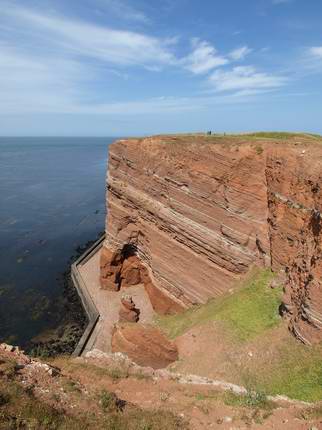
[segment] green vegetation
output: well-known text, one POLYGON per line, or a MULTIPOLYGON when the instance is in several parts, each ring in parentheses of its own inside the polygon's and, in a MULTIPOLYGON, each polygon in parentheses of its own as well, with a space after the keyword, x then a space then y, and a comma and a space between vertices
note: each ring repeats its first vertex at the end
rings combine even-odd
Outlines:
MULTIPOLYGON (((51 402, 60 402, 62 388, 63 396, 66 402, 66 393, 71 408, 66 408, 66 404, 52 406, 45 400, 38 398, 39 393, 34 386, 24 387, 16 380, 19 367, 15 361, 1 357, 0 362, 0 430, 21 429, 39 430, 87 430, 92 429, 105 430, 184 430, 188 428, 187 423, 169 411, 157 410, 143 410, 136 406, 125 402, 117 398, 115 394, 103 388, 98 394, 88 391, 86 397, 80 396, 81 392, 78 381, 71 378, 61 378, 61 390, 53 383, 53 391, 49 397, 51 402)), ((97 366, 89 365, 89 371, 93 370, 97 366)), ((87 365, 82 367, 83 372, 87 369, 87 365)), ((61 361, 68 360, 62 356, 61 361)), ((106 374, 100 373, 101 377, 106 374)))
POLYGON ((72 380, 66 380, 66 381, 64 385, 64 389, 66 392, 73 393, 81 393, 81 389, 80 388, 76 382, 72 380))
MULTIPOLYGON (((119 367, 114 366, 104 368, 92 364, 86 363, 87 364, 81 363, 76 363, 68 362, 67 366, 71 371, 79 369, 88 373, 92 373, 94 375, 99 378, 103 378, 107 377, 116 380, 128 378, 129 374, 128 374, 127 370, 119 367)), ((60 364, 59 359, 58 359, 57 363, 60 364)), ((47 362, 51 362, 48 359, 47 362)), ((55 363, 55 360, 52 361, 55 363)))
POLYGON ((266 394, 262 391, 257 391, 247 390, 247 393, 244 395, 237 395, 231 392, 225 393, 224 400, 225 404, 233 406, 264 409, 265 410, 272 410, 277 406, 273 402, 268 400, 266 394))
POLYGON ((322 139, 322 136, 321 136, 317 134, 299 133, 283 132, 256 132, 252 133, 242 134, 239 136, 248 137, 260 138, 279 139, 287 139, 297 137, 309 137, 318 138, 322 139))
POLYGON ((119 410, 118 400, 116 395, 104 389, 104 390, 101 391, 99 398, 100 404, 103 410, 104 411, 115 412, 119 410))
POLYGON ((267 285, 274 276, 270 270, 266 270, 262 271, 256 270, 234 294, 223 297, 210 300, 206 305, 192 308, 181 314, 173 316, 159 317, 157 323, 162 330, 172 339, 182 334, 194 326, 212 321, 221 321, 228 330, 240 341, 247 341, 261 334, 266 330, 275 326, 279 323, 280 319, 278 312, 278 308, 281 302, 281 289, 277 288, 275 289, 267 288, 267 285))
POLYGON ((106 430, 183 430, 188 428, 186 423, 181 419, 170 412, 156 410, 146 411, 131 405, 125 406, 114 394, 104 390, 100 393, 99 402, 104 414, 96 414, 86 409, 84 410, 83 414, 76 416, 63 412, 35 398, 31 390, 27 390, 14 381, 6 379, 0 379, 0 430, 20 429, 65 430, 87 430, 91 429, 106 430))
POLYGON ((0 405, 0 429, 3 430, 23 428, 34 429, 54 430, 58 429, 65 430, 82 430, 88 428, 85 424, 75 418, 69 417, 60 413, 55 409, 39 401, 24 389, 14 382, 2 381, 0 383, 0 398, 4 399, 0 405))
POLYGON ((259 424, 263 424, 266 419, 271 415, 274 409, 278 407, 277 403, 268 400, 265 393, 262 392, 250 391, 243 395, 238 395, 232 392, 220 392, 213 391, 206 394, 198 394, 194 397, 198 402, 197 407, 206 414, 208 414, 211 407, 211 401, 221 401, 225 404, 232 407, 237 408, 242 412, 241 418, 247 426, 251 426, 254 423, 259 424))
POLYGON ((260 139, 287 139, 299 137, 305 138, 322 139, 322 136, 318 134, 307 133, 277 132, 255 132, 251 133, 229 134, 214 134, 208 137, 214 136, 215 137, 242 137, 260 139))
POLYGON ((299 399, 305 401, 314 402, 322 400, 322 346, 320 345, 309 347, 302 344, 290 337, 286 342, 284 341, 282 345, 276 345, 277 353, 276 357, 272 363, 266 363, 265 370, 257 375, 259 383, 269 392, 273 394, 285 394, 291 398, 299 399))
POLYGON ((263 149, 261 145, 257 144, 255 147, 255 152, 256 150, 257 155, 261 155, 263 153, 263 149))
POLYGON ((213 321, 219 322, 218 328, 221 332, 229 360, 226 379, 244 386, 248 389, 249 393, 257 393, 255 398, 249 397, 238 398, 236 402, 261 402, 264 397, 260 393, 267 393, 273 395, 286 395, 291 398, 311 402, 322 401, 322 344, 310 347, 304 345, 291 336, 283 326, 278 311, 281 300, 281 288, 272 289, 267 286, 274 276, 269 270, 256 270, 233 294, 210 300, 207 304, 193 308, 179 315, 163 317, 159 317, 156 322, 159 326, 169 337, 174 338, 183 334, 195 326, 204 325, 213 321), (252 351, 251 359, 244 360, 240 358, 244 353, 248 358, 247 351, 252 351), (270 347, 269 355, 264 355, 268 347, 270 347), (268 357, 267 361, 263 364, 264 357, 268 357))
POLYGON ((320 402, 319 404, 309 407, 301 411, 299 418, 301 419, 310 420, 318 419, 322 418, 322 405, 320 402))
POLYGON ((106 419, 104 429, 113 430, 182 430, 189 429, 188 424, 181 419, 170 412, 159 410, 161 411, 153 411, 133 409, 125 415, 121 413, 110 414, 106 419))

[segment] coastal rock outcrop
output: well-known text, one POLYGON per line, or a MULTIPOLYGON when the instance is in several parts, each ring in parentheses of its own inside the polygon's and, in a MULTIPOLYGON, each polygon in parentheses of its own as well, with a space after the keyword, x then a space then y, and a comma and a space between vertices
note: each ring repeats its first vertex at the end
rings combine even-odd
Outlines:
POLYGON ((139 318, 140 311, 136 308, 131 296, 126 295, 122 297, 121 302, 121 306, 119 312, 119 322, 138 322, 139 318))
POLYGON ((181 136, 164 136, 141 139, 121 140, 110 146, 107 186, 107 206, 106 237, 101 256, 101 288, 118 289, 138 283, 144 284, 155 310, 160 313, 177 312, 194 304, 206 302, 209 298, 223 294, 254 265, 286 271, 284 310, 289 319, 292 331, 306 343, 322 340, 321 227, 322 146, 320 141, 308 136, 279 140, 242 137, 222 137, 195 135, 181 136))
POLYGON ((269 216, 268 220, 271 249, 272 266, 273 270, 284 269, 286 273, 285 293, 283 300, 283 312, 290 320, 290 327, 294 334, 305 343, 314 343, 322 340, 322 224, 321 216, 322 206, 322 147, 311 145, 304 148, 297 146, 283 148, 275 146, 270 149, 267 155, 267 166, 266 170, 267 182, 269 216))
POLYGON ((139 365, 144 366, 149 366, 156 369, 165 367, 178 359, 178 353, 176 345, 170 341, 155 327, 138 323, 139 324, 119 324, 115 326, 112 338, 112 351, 125 353, 129 358, 139 365))

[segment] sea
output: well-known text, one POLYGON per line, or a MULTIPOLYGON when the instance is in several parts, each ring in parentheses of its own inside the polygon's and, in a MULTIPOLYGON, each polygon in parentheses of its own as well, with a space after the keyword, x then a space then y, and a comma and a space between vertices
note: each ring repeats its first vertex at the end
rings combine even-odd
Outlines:
POLYGON ((9 138, 1 137, 0 142, 0 341, 23 346, 44 331, 56 326, 61 317, 58 305, 64 293, 62 278, 64 272, 69 270, 71 258, 75 257, 77 248, 85 246, 87 242, 97 239, 104 229, 105 215, 105 189, 108 148, 115 138, 39 138, 9 138))

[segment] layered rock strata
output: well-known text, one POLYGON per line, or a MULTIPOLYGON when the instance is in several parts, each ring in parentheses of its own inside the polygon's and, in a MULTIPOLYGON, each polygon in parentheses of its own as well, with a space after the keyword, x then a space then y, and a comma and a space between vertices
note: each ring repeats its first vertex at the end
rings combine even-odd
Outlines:
POLYGON ((273 270, 282 269, 286 271, 286 277, 284 301, 284 313, 290 320, 290 328, 299 339, 308 344, 322 341, 322 222, 321 218, 322 206, 322 145, 317 148, 313 146, 305 147, 301 146, 282 148, 277 146, 270 148, 267 154, 267 166, 266 170, 269 214, 268 222, 272 265, 273 270))
POLYGON ((260 139, 207 137, 203 136, 164 136, 141 139, 121 140, 110 146, 108 177, 106 236, 101 259, 101 283, 103 288, 116 289, 135 283, 144 283, 156 311, 164 313, 176 312, 197 303, 204 303, 210 298, 225 293, 253 264, 287 271, 284 309, 290 319, 290 326, 296 335, 307 343, 322 339, 321 246, 321 228, 320 213, 322 206, 320 187, 322 183, 322 144, 313 138, 305 137, 279 141, 260 139))

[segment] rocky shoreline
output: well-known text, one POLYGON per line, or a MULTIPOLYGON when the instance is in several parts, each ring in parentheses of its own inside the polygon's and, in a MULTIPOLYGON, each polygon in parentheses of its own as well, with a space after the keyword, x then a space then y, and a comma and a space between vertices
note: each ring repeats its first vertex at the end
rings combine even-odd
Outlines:
POLYGON ((37 357, 52 357, 63 354, 72 354, 76 347, 87 325, 88 321, 79 296, 71 278, 71 273, 70 268, 73 263, 102 236, 103 232, 100 232, 94 240, 90 240, 85 244, 77 247, 68 264, 68 267, 62 275, 63 289, 62 300, 57 303, 54 310, 62 315, 58 325, 56 327, 45 330, 37 336, 30 340, 25 347, 26 352, 32 356, 37 357))

